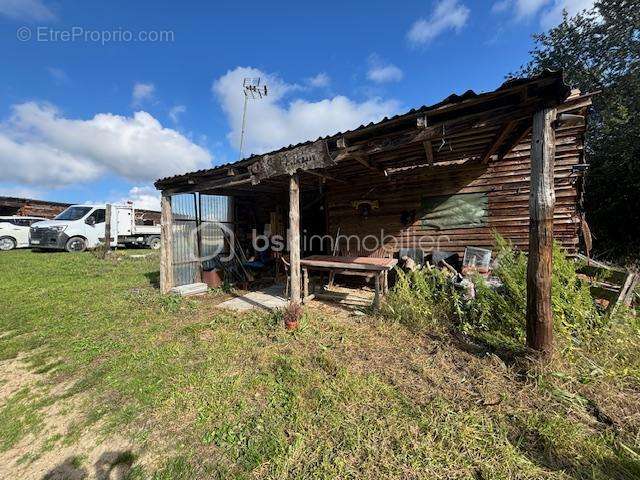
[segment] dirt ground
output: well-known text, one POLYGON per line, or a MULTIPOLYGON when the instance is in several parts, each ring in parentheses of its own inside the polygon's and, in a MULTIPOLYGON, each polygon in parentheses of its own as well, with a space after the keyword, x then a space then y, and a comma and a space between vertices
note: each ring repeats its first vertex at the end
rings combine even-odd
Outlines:
POLYGON ((64 381, 52 384, 46 374, 33 373, 22 355, 15 358, 0 362, 0 407, 5 406, 8 399, 22 389, 35 398, 49 397, 52 403, 42 409, 43 428, 35 433, 29 433, 10 449, 0 453, 0 479, 5 480, 28 479, 69 480, 91 479, 102 480, 117 480, 124 479, 130 470, 134 460, 138 463, 145 462, 133 443, 126 438, 112 435, 106 438, 101 435, 99 426, 95 425, 86 429, 78 436, 68 437, 70 427, 82 422, 86 414, 81 407, 86 399, 82 394, 66 396, 74 382, 64 381))

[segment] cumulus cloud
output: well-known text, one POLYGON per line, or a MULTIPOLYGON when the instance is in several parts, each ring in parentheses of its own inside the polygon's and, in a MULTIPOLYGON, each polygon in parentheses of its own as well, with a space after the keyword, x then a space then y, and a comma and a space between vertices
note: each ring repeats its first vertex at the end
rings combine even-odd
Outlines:
POLYGON ((397 111, 399 107, 397 101, 374 98, 358 102, 343 96, 338 96, 317 101, 309 101, 299 98, 287 99, 294 92, 299 91, 299 87, 287 83, 279 77, 250 67, 237 67, 215 80, 212 86, 212 90, 218 99, 231 127, 228 139, 234 147, 239 144, 244 96, 240 87, 244 78, 260 77, 269 88, 269 95, 260 99, 249 101, 247 127, 245 142, 247 152, 261 153, 292 144, 330 134, 355 128, 361 124, 376 121, 397 111))
POLYGON ((27 198, 41 198, 42 194, 41 190, 36 188, 31 188, 17 185, 5 184, 0 184, 0 196, 10 197, 27 198))
POLYGON ((578 13, 593 8, 594 4, 594 0, 554 0, 543 12, 540 21, 543 28, 548 29, 558 24, 562 21, 563 11, 566 10, 569 16, 573 16, 578 13))
POLYGON ((308 79, 308 83, 311 87, 320 88, 329 86, 331 82, 330 76, 323 72, 322 72, 308 79))
POLYGON ((467 23, 470 16, 470 12, 469 8, 458 0, 439 0, 436 4, 429 18, 422 18, 416 21, 412 26, 407 35, 409 42, 414 45, 423 45, 428 43, 440 35, 449 30, 459 32, 467 23))
POLYGON ((369 56, 369 68, 367 74, 367 78, 372 81, 378 83, 394 82, 399 81, 403 78, 403 73, 401 69, 394 65, 383 61, 376 53, 369 56))
POLYGON ((492 9, 493 13, 500 13, 511 10, 514 14, 514 20, 520 21, 532 18, 539 15, 540 24, 542 28, 547 29, 557 25, 562 19, 563 11, 566 10, 570 17, 584 10, 591 9, 594 5, 594 0, 499 0, 493 4, 492 9))
POLYGON ((41 22, 52 21, 56 19, 56 16, 51 9, 46 6, 41 0, 0 0, 0 15, 4 15, 15 20, 36 21, 41 22))
POLYGON ((133 202, 134 208, 141 209, 160 211, 160 194, 153 186, 147 185, 145 186, 135 186, 130 189, 127 196, 121 198, 114 203, 125 204, 129 201, 133 202))
POLYGON ((108 173, 133 181, 151 181, 157 178, 211 166, 211 157, 208 151, 193 143, 175 130, 165 128, 151 115, 145 112, 136 112, 132 118, 108 113, 101 113, 88 120, 64 118, 54 106, 30 102, 13 106, 10 118, 0 124, 0 167, 5 181, 31 185, 62 186, 80 182, 93 181, 108 173))
POLYGON ((144 102, 153 100, 155 93, 155 88, 154 84, 150 83, 136 83, 133 88, 132 95, 132 106, 141 106, 144 102))
POLYGON ((178 123, 180 115, 186 112, 186 106, 182 105, 176 105, 170 109, 168 114, 171 119, 174 123, 178 123))

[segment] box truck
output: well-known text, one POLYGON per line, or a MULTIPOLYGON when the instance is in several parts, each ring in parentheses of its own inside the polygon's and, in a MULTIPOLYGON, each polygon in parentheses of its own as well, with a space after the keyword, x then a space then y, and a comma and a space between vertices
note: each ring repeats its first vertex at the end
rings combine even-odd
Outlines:
MULTIPOLYGON (((107 205, 72 205, 58 215, 52 220, 48 220, 35 223, 31 226, 29 244, 32 249, 42 249, 65 250, 69 252, 81 252, 87 249, 94 249, 105 241, 105 225, 107 205)), ((133 205, 110 205, 111 211, 111 246, 145 246, 155 249, 160 249, 160 225, 137 225, 135 221, 135 211, 133 205)))

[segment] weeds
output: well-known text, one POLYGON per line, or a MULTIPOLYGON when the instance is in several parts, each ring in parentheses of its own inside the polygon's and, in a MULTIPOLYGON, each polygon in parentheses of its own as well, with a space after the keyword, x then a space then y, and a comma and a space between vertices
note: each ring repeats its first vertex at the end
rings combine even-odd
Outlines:
MULTIPOLYGON (((525 253, 515 250, 502 238, 497 237, 497 265, 493 273, 503 283, 500 288, 491 287, 481 276, 475 277, 476 297, 470 301, 464 300, 459 289, 454 286, 449 274, 438 269, 423 269, 406 274, 399 272, 398 282, 388 298, 383 314, 388 318, 405 324, 413 329, 428 327, 453 328, 514 348, 524 343, 526 304, 526 277, 527 259, 525 253)), ((556 334, 567 340, 567 346, 574 344, 607 324, 608 318, 596 305, 590 294, 588 285, 576 275, 577 263, 566 257, 559 246, 555 245, 553 251, 552 305, 554 314, 554 327, 556 334)))

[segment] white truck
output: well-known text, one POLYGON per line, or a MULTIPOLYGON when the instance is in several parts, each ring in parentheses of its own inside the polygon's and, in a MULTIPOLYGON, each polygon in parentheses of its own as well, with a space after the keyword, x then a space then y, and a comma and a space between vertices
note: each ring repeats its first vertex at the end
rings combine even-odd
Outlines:
POLYGON ((0 216, 0 251, 5 251, 17 248, 29 247, 29 238, 30 228, 33 223, 45 220, 45 218, 24 216, 0 216))
MULTIPOLYGON (((107 205, 72 205, 58 215, 52 220, 41 221, 33 224, 30 231, 30 247, 34 249, 42 249, 65 250, 69 252, 81 252, 87 249, 95 248, 105 241, 105 222, 107 205)), ((135 211, 133 205, 111 205, 111 246, 147 246, 153 249, 160 249, 160 225, 136 225, 135 218, 135 211)))

